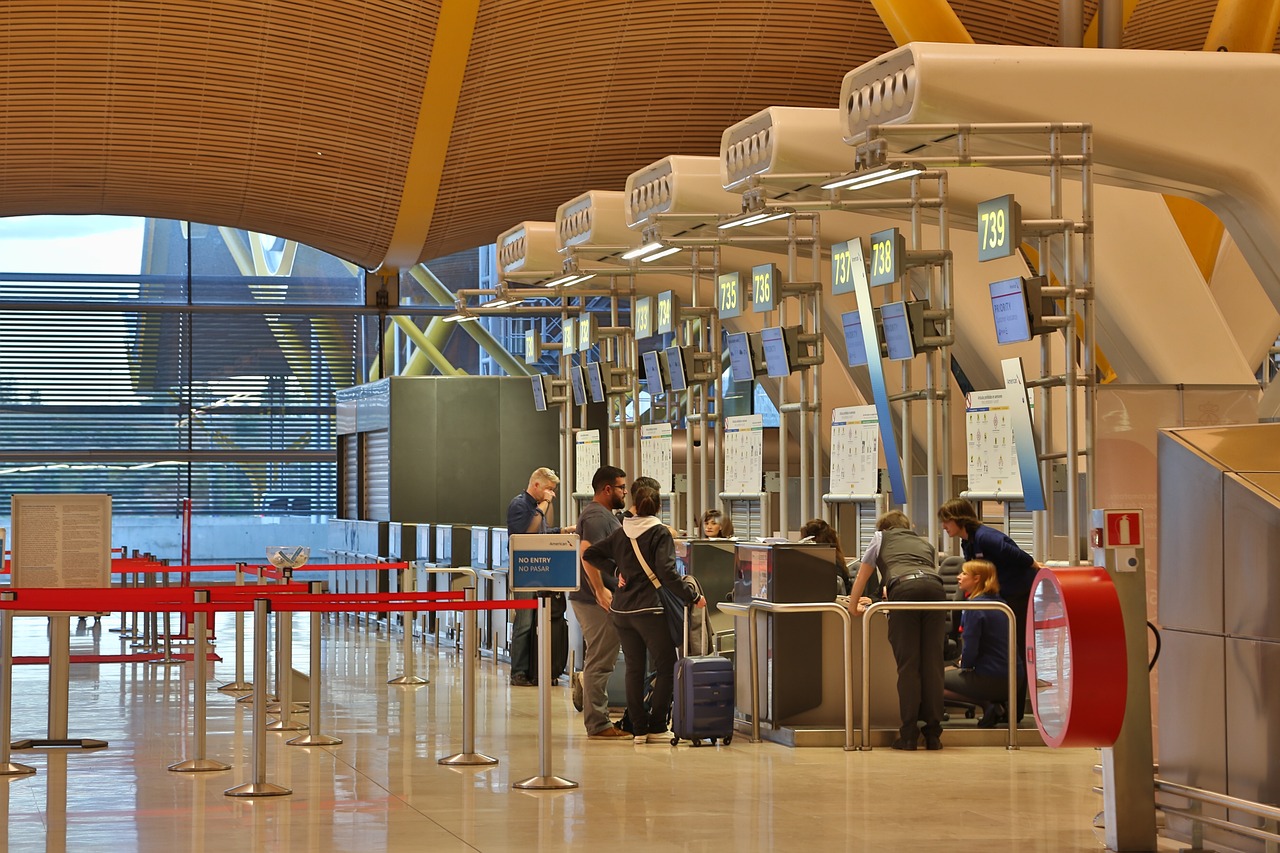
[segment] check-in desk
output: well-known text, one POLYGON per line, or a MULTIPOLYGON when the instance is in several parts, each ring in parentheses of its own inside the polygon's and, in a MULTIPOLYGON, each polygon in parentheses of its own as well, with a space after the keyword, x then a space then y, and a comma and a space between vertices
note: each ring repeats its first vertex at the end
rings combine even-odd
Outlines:
POLYGON ((707 614, 711 630, 716 640, 714 647, 718 653, 727 653, 730 657, 734 648, 734 625, 732 616, 721 612, 714 607, 715 602, 732 600, 735 571, 735 542, 727 539, 706 539, 684 540, 675 541, 677 568, 681 573, 694 577, 700 585, 708 603, 707 614))
MULTIPOLYGON (((506 527, 492 527, 490 531, 489 567, 479 571, 479 584, 478 597, 484 600, 506 600, 508 596, 509 542, 508 531, 506 527)), ((509 624, 509 611, 495 611, 487 610, 481 612, 481 650, 489 652, 496 659, 507 660, 511 631, 509 624)))
MULTIPOLYGON (((846 658, 842 621, 837 613, 801 613, 789 614, 756 612, 753 617, 735 615, 735 702, 737 719, 750 723, 751 685, 748 618, 756 618, 758 657, 760 663, 758 707, 762 710, 761 737, 790 746, 843 746, 845 741, 845 702, 854 702, 855 724, 861 723, 860 695, 862 643, 860 630, 853 630, 850 653, 846 658), (844 694, 846 659, 852 671, 849 697, 844 694)), ((792 543, 738 543, 735 552, 733 602, 744 605, 755 599, 779 604, 835 601, 839 580, 834 546, 792 543)), ((887 638, 887 623, 880 619, 872 625, 871 723, 877 727, 897 727, 896 667, 887 638)))

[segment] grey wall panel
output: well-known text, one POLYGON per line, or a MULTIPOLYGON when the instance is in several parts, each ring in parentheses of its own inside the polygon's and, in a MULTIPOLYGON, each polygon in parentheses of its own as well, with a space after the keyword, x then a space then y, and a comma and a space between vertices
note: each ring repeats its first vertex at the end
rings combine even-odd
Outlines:
MULTIPOLYGON (((1280 676, 1280 643, 1227 638, 1226 642, 1227 754, 1228 788, 1224 791, 1231 796, 1262 803, 1280 803, 1280 676)), ((1256 825, 1250 815, 1233 813, 1233 820, 1249 825, 1256 825)))
MULTIPOLYGON (((559 426, 559 411, 554 407, 545 412, 535 412, 531 384, 529 378, 502 378, 500 382, 499 417, 502 427, 500 443, 496 447, 500 461, 500 479, 494 484, 496 489, 488 516, 471 520, 477 523, 506 526, 506 507, 512 498, 527 486, 530 473, 538 467, 547 466, 560 473, 559 426)), ((563 523, 562 510, 573 503, 568 499, 572 484, 566 484, 560 490, 556 503, 556 525, 563 523)), ((608 442, 602 431, 602 444, 608 442)))
MULTIPOLYGON (((1227 791, 1227 748, 1224 663, 1225 641, 1222 637, 1166 629, 1163 633, 1163 649, 1159 666, 1160 691, 1159 712, 1159 762, 1161 779, 1223 793, 1227 791)), ((1169 829, 1186 837, 1190 826, 1185 820, 1169 816, 1169 829)), ((1206 808, 1206 813, 1224 819, 1225 810, 1206 808)))
MULTIPOLYGON (((1223 495, 1225 590, 1225 632, 1230 635, 1280 641, 1280 508, 1274 498, 1257 489, 1237 475, 1227 474, 1224 481, 1223 495)), ((1280 703, 1274 709, 1280 715, 1280 703)))
POLYGON ((435 521, 456 523, 492 523, 491 510, 493 494, 504 491, 498 448, 504 431, 499 412, 500 379, 487 377, 465 378, 453 377, 437 381, 435 423, 437 470, 434 482, 437 510, 435 521))
POLYGON ((436 432, 437 390, 444 379, 437 377, 396 377, 391 380, 392 467, 390 472, 392 518, 403 522, 426 522, 438 519, 438 495, 435 485, 440 459, 436 432))
POLYGON ((1223 550, 1222 473, 1210 462, 1167 433, 1160 433, 1158 446, 1159 555, 1159 620, 1163 626, 1215 633, 1223 633, 1223 550))

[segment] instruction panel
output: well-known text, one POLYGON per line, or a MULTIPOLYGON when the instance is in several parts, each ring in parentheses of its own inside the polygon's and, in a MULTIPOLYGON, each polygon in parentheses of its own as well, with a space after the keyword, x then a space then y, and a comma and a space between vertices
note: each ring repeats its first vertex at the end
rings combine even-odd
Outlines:
POLYGON ((1013 410, 1010 404, 1010 393, 1004 389, 971 392, 966 413, 966 443, 968 491, 975 494, 1017 499, 1023 495, 1014 435, 1013 410))
POLYGON ((875 405, 836 408, 832 412, 830 455, 830 494, 842 497, 871 497, 878 494, 879 426, 875 405))
POLYGON ((640 430, 641 468, 640 475, 654 478, 660 485, 660 494, 671 494, 673 490, 672 455, 672 427, 670 423, 642 425, 640 430))
POLYGON ((763 488, 763 416, 759 414, 726 417, 724 423, 724 492, 731 494, 760 494, 763 488))
POLYGON ((600 430, 580 430, 575 435, 575 494, 592 494, 591 482, 592 478, 601 465, 600 430))
POLYGON ((14 494, 12 498, 12 586, 19 587, 103 588, 111 586, 111 496, 106 494, 14 494))

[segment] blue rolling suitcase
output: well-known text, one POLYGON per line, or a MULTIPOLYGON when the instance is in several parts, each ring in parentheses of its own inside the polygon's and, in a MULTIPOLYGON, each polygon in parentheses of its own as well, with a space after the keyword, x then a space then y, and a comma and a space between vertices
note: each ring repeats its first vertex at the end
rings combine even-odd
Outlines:
MULTIPOLYGON (((726 746, 732 741, 734 722, 734 672, 732 663, 725 657, 715 655, 697 656, 684 655, 676 662, 674 677, 674 698, 672 712, 672 745, 678 744, 681 739, 688 740, 697 748, 705 738, 713 745, 718 738, 726 746)), ((689 646, 689 617, 685 618, 685 651, 689 646)))

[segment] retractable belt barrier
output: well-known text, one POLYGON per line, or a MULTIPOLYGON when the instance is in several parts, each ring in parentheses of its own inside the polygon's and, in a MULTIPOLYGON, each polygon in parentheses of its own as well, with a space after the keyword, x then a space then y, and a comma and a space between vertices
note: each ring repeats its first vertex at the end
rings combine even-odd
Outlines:
MULTIPOLYGON (((266 716, 267 617, 270 612, 312 612, 310 734, 286 742, 290 745, 333 745, 342 740, 319 733, 320 695, 319 613, 366 609, 414 611, 462 611, 467 614, 466 630, 470 638, 464 676, 463 752, 441 759, 441 763, 458 764, 496 763, 496 759, 474 752, 474 717, 475 615, 477 611, 535 609, 537 600, 474 600, 474 590, 424 593, 323 594, 319 581, 311 584, 279 584, 268 587, 157 588, 151 587, 91 588, 13 588, 0 592, 0 777, 35 773, 35 768, 10 762, 12 713, 13 621, 15 614, 48 615, 131 610, 136 613, 161 613, 180 609, 194 614, 196 622, 196 648, 193 652, 193 757, 170 766, 170 770, 181 772, 229 770, 230 765, 205 757, 205 675, 208 613, 254 611, 254 677, 252 781, 225 791, 229 797, 284 796, 292 791, 266 781, 266 716)), ((397 564, 379 564, 380 569, 397 564)))

